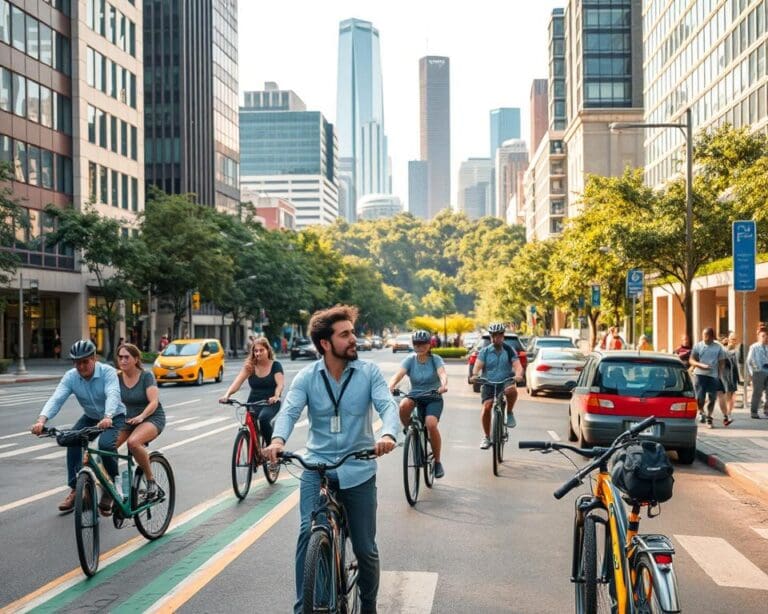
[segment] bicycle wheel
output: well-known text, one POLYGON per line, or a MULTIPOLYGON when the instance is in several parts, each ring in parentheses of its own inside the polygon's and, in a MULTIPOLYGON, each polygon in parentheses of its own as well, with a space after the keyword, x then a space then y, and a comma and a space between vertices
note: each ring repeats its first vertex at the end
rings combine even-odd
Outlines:
POLYGON ((492 411, 492 423, 491 427, 492 447, 492 453, 493 475, 498 476, 499 474, 501 437, 500 412, 494 407, 492 411))
POLYGON ((579 577, 581 581, 576 583, 576 601, 577 611, 584 614, 611 613, 615 611, 615 582, 613 574, 611 541, 610 532, 601 518, 592 513, 585 517, 579 577))
MULTIPOLYGON (((281 463, 271 463, 265 459, 262 463, 264 474, 267 480, 270 484, 274 484, 278 479, 281 467, 281 463)), ((260 449, 263 449, 268 445, 261 434, 259 437, 260 441, 260 449)))
POLYGON ((345 595, 346 614, 358 614, 360 611, 360 605, 359 588, 357 583, 358 579, 358 564, 352 548, 351 542, 348 538, 344 537, 342 551, 344 555, 342 566, 344 577, 344 583, 343 588, 345 595))
POLYGON ((507 439, 508 434, 505 423, 504 408, 501 406, 499 413, 499 420, 497 421, 498 431, 497 435, 499 442, 498 446, 496 448, 497 458, 500 465, 503 461, 503 455, 505 443, 507 439))
POLYGON ((431 444, 427 430, 425 428, 423 436, 423 441, 422 445, 424 453, 423 463, 424 477, 425 485, 430 488, 432 487, 434 480, 434 456, 431 444))
POLYGON ((244 428, 238 431, 234 443, 231 464, 231 473, 233 490, 240 501, 245 498, 250 488, 253 471, 253 467, 251 459, 250 432, 244 428))
POLYGON ((404 484, 406 499, 411 506, 415 506, 418 498, 419 488, 419 477, 421 466, 421 454, 419 438, 417 431, 413 428, 409 428, 404 444, 403 466, 404 476, 404 484))
POLYGON ((88 577, 92 577, 98 569, 100 552, 99 545, 99 514, 97 508, 97 496, 94 476, 88 471, 82 471, 78 476, 76 484, 76 492, 74 516, 75 522, 75 530, 78 556, 82 570, 88 577))
POLYGON ((326 612, 338 612, 338 596, 333 565, 334 560, 331 543, 328 535, 323 531, 316 531, 311 534, 307 549, 304 567, 303 586, 303 614, 314 614, 319 611, 326 612))
MULTIPOLYGON (((150 507, 140 513, 133 515, 138 530, 146 538, 152 540, 159 538, 166 532, 173 515, 175 504, 175 478, 169 461, 159 452, 155 451, 150 454, 150 467, 160 495, 150 507)), ((146 499, 147 480, 140 466, 134 474, 133 501, 136 506, 143 504, 146 499)))
POLYGON ((664 583, 667 597, 672 596, 672 603, 670 609, 664 607, 661 601, 670 602, 669 598, 663 600, 659 579, 653 572, 654 567, 647 554, 643 553, 637 558, 634 566, 635 580, 633 589, 635 602, 638 612, 642 614, 663 614, 669 612, 679 612, 680 608, 677 602, 677 584, 673 569, 664 570, 664 583))

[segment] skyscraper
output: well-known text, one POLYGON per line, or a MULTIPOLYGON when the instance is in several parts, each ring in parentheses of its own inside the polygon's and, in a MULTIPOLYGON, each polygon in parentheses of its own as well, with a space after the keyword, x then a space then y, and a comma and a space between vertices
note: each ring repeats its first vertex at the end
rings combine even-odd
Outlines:
POLYGON ((413 160, 408 162, 408 210, 413 216, 424 219, 428 218, 428 165, 426 161, 418 160, 413 160))
POLYGON ((343 200, 340 204, 340 215, 350 221, 355 221, 357 200, 365 194, 388 192, 390 187, 387 139, 384 127, 383 87, 381 69, 379 32, 370 22, 357 19, 346 19, 339 24, 339 38, 337 88, 337 129, 339 148, 339 169, 343 200))
POLYGON ((548 79, 534 79, 532 83, 530 101, 530 145, 531 151, 535 151, 548 129, 548 79))
POLYGON ((470 158, 460 164, 457 199, 458 210, 463 212, 471 219, 476 219, 493 214, 493 204, 492 200, 493 186, 494 162, 489 158, 470 158))
POLYGON ((495 159, 496 151, 502 143, 508 140, 521 138, 521 120, 519 108, 498 108, 490 111, 490 160, 495 159))
POLYGON ((448 57, 434 56, 427 56, 419 59, 420 93, 420 158, 428 163, 428 207, 427 216, 432 219, 440 210, 450 207, 451 198, 450 159, 450 66, 448 57))
POLYGON ((525 141, 521 139, 511 139, 505 142, 496 150, 495 165, 495 179, 496 183, 495 196, 495 210, 488 213, 506 221, 512 218, 515 222, 522 221, 523 212, 520 210, 508 211, 510 204, 514 201, 516 207, 521 207, 523 200, 523 194, 518 193, 518 176, 528 168, 529 158, 528 149, 525 141))
POLYGON ((147 185, 155 185, 169 193, 195 193, 200 204, 214 206, 223 211, 236 212, 240 202, 239 175, 237 0, 144 0, 145 165, 147 185))

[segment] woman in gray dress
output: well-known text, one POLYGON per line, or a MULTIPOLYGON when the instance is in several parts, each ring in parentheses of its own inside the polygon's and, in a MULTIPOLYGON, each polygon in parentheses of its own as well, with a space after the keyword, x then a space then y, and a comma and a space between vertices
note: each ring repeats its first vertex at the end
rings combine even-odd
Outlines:
POLYGON ((155 439, 162 431, 165 425, 165 414, 159 399, 158 387, 153 373, 143 370, 140 349, 131 343, 124 343, 118 347, 116 357, 120 369, 119 378, 122 400, 126 408, 126 427, 118 434, 117 447, 127 441, 128 449, 145 474, 147 481, 147 499, 158 496, 158 488, 154 480, 149 459, 149 454, 145 444, 155 439))

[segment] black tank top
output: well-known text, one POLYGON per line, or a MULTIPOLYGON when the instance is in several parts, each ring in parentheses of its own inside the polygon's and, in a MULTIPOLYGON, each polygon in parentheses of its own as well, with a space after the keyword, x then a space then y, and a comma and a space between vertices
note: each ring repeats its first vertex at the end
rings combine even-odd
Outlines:
POLYGON ((249 376, 248 381, 251 390, 248 398, 248 402, 252 402, 266 400, 275 395, 277 384, 275 378, 275 374, 284 372, 281 364, 274 360, 270 371, 265 377, 259 377, 255 372, 249 376))

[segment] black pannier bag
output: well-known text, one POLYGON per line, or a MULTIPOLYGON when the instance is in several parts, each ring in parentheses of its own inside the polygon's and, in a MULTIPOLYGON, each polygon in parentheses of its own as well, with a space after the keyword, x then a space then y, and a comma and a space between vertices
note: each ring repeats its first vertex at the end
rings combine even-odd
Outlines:
POLYGON ((634 502, 650 503, 654 504, 664 502, 672 498, 674 480, 672 476, 674 469, 666 454, 664 447, 659 443, 652 441, 641 441, 628 446, 616 456, 611 472, 612 481, 627 498, 634 502))

